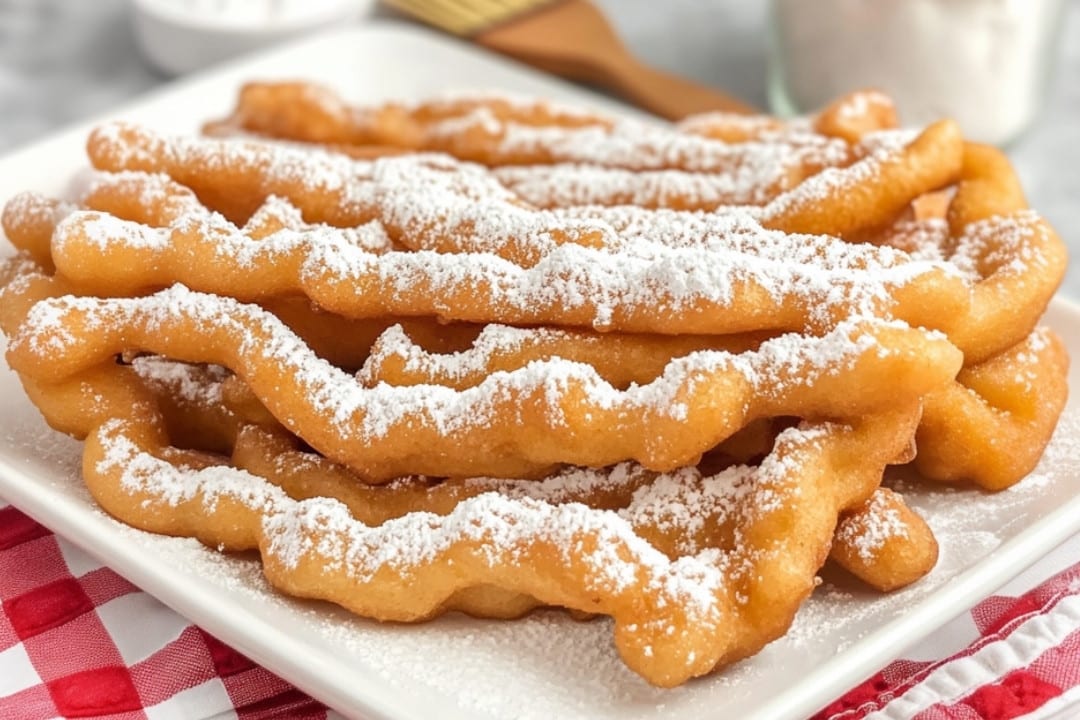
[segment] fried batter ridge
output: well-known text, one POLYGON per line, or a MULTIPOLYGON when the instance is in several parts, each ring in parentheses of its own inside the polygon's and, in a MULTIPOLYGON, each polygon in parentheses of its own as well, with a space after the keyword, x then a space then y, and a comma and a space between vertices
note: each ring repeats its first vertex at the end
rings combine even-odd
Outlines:
MULTIPOLYGON (((969 294, 954 269, 941 264, 915 262, 893 249, 853 245, 825 236, 792 235, 763 229, 750 215, 684 216, 656 215, 658 226, 643 229, 632 223, 621 236, 607 219, 559 218, 519 207, 525 217, 556 220, 579 241, 593 235, 602 247, 588 247, 571 242, 556 243, 522 266, 497 256, 509 245, 490 252, 373 254, 363 248, 384 243, 385 233, 406 246, 412 241, 378 221, 343 231, 327 227, 275 234, 273 243, 255 241, 218 218, 186 218, 167 230, 130 224, 98 213, 77 213, 64 221, 54 240, 55 261, 73 278, 89 263, 109 271, 81 273, 79 282, 97 282, 103 291, 123 294, 137 282, 164 287, 176 282, 211 292, 189 252, 212 264, 212 253, 230 252, 250 256, 252 261, 231 270, 227 286, 246 301, 300 291, 324 308, 351 317, 400 314, 407 305, 415 314, 434 315, 450 320, 568 325, 626 332, 713 334, 760 330, 800 330, 827 327, 838 318, 857 314, 892 315, 916 325, 929 325, 945 306, 962 315, 969 294), (156 278, 137 280, 123 266, 104 259, 109 251, 138 255, 137 267, 157 268, 156 278), (686 241, 657 242, 673 233, 686 241), (343 285, 361 290, 339 293, 343 285)), ((242 175, 287 172, 288 162, 269 168, 284 149, 199 141, 193 147, 227 154, 238 175, 228 189, 245 198, 242 175)), ((254 186, 249 201, 253 207, 264 201, 264 190, 289 196, 291 183, 301 183, 310 167, 292 164, 294 179, 281 186, 254 186)), ((122 164, 154 167, 157 161, 195 171, 178 160, 184 154, 177 148, 161 155, 136 155, 149 161, 127 162, 126 149, 113 159, 122 164)), ((501 214, 493 211, 458 228, 477 242, 489 243, 481 231, 501 214)), ((419 207, 418 185, 407 173, 394 183, 404 194, 400 207, 419 207)), ((500 231, 523 248, 536 246, 535 233, 500 231)), ((328 191, 318 204, 339 206, 344 190, 328 191)), ((442 250, 453 250, 456 238, 439 231, 434 234, 450 243, 442 250)), ((177 170, 177 181, 197 182, 197 177, 177 170)), ((383 209, 396 206, 387 195, 379 195, 383 209)), ((195 185, 200 197, 217 193, 195 185)), ((550 227, 532 229, 550 237, 550 227)), ((302 186, 297 184, 290 195, 299 197, 302 186)), ((472 207, 475 202, 464 194, 461 201, 472 207)), ((328 155, 317 160, 339 161, 328 155)))
POLYGON ((765 341, 759 349, 736 356, 722 351, 703 351, 672 360, 655 382, 618 391, 600 377, 591 366, 556 359, 535 362, 513 372, 492 374, 476 387, 460 391, 434 386, 364 388, 350 376, 320 359, 274 316, 258 307, 177 287, 149 296, 129 299, 59 298, 39 301, 9 343, 8 362, 16 371, 50 383, 123 352, 144 351, 188 361, 222 364, 243 377, 270 411, 307 443, 376 482, 407 474, 525 476, 545 472, 561 462, 598 467, 633 459, 659 472, 698 462, 699 456, 754 418, 782 415, 805 417, 844 417, 875 411, 896 401, 898 383, 915 398, 949 380, 960 366, 961 356, 945 339, 892 323, 844 323, 822 338, 788 335, 765 341), (858 395, 842 391, 854 385, 868 388, 858 395))

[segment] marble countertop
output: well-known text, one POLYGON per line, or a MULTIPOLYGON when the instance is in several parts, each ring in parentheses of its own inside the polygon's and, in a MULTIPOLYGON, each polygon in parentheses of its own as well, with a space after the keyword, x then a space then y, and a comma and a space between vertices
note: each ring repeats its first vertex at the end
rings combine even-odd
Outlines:
MULTIPOLYGON (((127 0, 0 0, 0 153, 28 142, 64 125, 97 114, 169 80, 144 63, 132 35, 127 0)), ((737 0, 667 0, 661 13, 653 0, 599 0, 631 48, 649 62, 731 91, 760 106, 765 107, 766 53, 766 3, 748 3, 737 0)), ((1058 66, 1053 78, 1046 107, 1034 126, 1010 150, 1032 204, 1056 226, 1076 258, 1080 258, 1080 81, 1080 0, 1068 0, 1058 66)), ((1072 263, 1061 293, 1080 301, 1080 260, 1072 263)))

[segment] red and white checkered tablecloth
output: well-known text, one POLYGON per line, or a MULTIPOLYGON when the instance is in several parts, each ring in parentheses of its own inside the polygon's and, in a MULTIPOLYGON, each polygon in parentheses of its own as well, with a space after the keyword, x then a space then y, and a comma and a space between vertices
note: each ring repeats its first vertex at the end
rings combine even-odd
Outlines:
MULTIPOLYGON (((310 720, 341 717, 198 628, 0 499, 0 720, 42 720, 56 718, 174 719, 201 720, 215 718, 310 720)), ((1069 709, 1072 702, 1080 703, 1080 562, 1079 535, 989 598, 816 715, 814 720, 1000 720, 1080 717, 1080 707, 1069 709)))

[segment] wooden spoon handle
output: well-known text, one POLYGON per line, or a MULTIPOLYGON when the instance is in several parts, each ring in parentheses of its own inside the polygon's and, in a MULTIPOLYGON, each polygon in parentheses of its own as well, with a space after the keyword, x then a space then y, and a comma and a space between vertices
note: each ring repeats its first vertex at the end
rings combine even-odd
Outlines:
POLYGON ((754 108, 722 92, 642 64, 624 46, 602 13, 586 0, 562 0, 481 33, 474 38, 477 43, 547 71, 566 77, 595 84, 618 93, 632 102, 668 119, 679 119, 689 114, 715 110, 754 114, 754 108))
POLYGON ((735 98, 689 79, 654 68, 630 58, 628 62, 611 62, 607 65, 609 86, 619 94, 653 113, 675 121, 690 115, 711 111, 722 111, 743 114, 753 114, 759 111, 735 98))

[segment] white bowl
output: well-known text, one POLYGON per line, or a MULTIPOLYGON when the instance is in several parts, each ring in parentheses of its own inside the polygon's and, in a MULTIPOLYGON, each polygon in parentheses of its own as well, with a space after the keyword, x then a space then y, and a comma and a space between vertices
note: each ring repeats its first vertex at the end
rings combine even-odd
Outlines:
MULTIPOLYGON (((371 0, 324 0, 284 3, 285 9, 273 14, 267 10, 260 14, 254 10, 259 4, 250 2, 245 4, 236 0, 132 0, 134 29, 139 46, 149 62, 162 71, 174 75, 188 73, 305 33, 340 24, 354 21, 373 4, 371 0)), ((266 8, 274 6, 273 0, 262 0, 266 8)))

